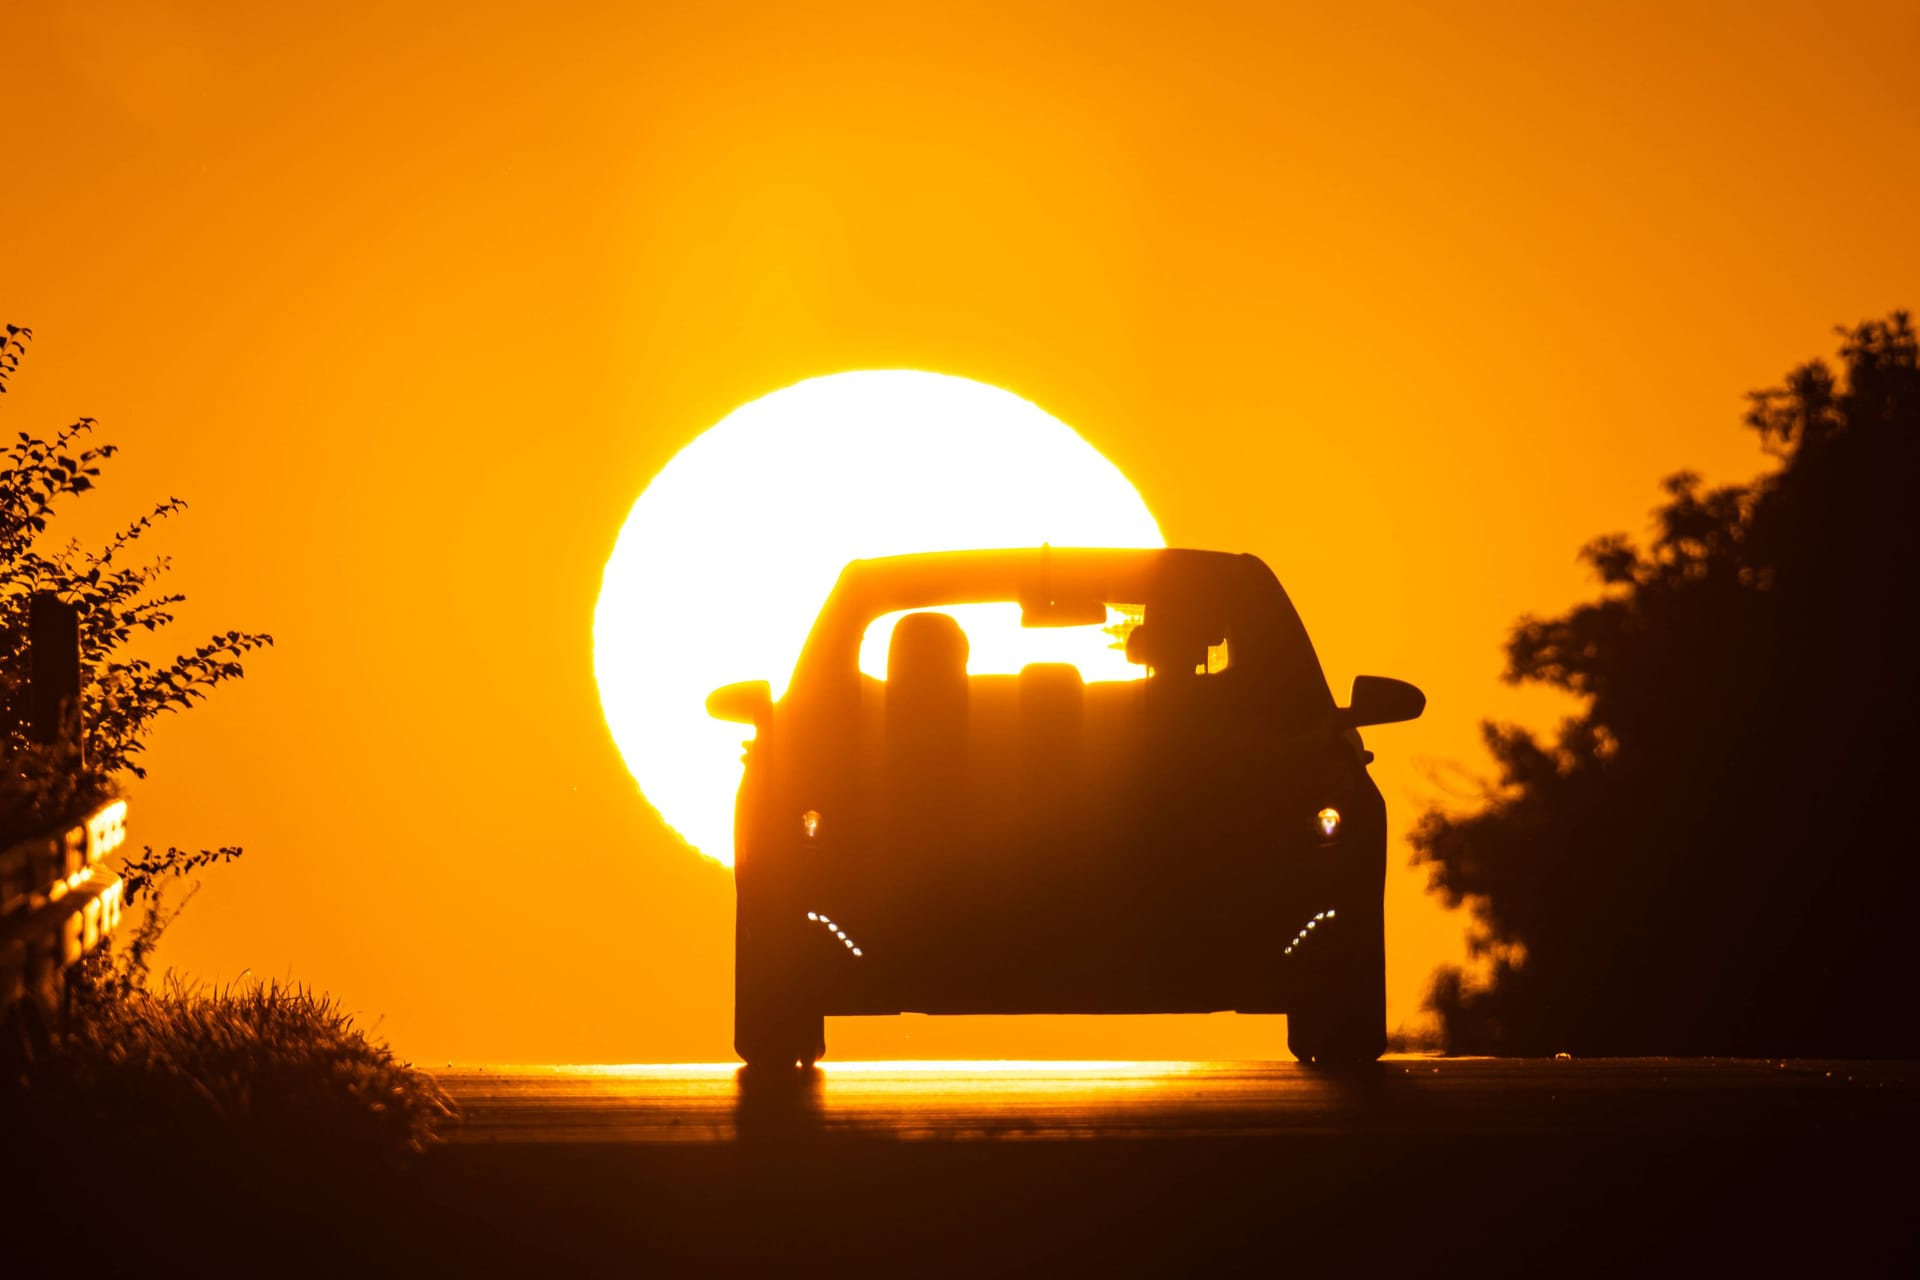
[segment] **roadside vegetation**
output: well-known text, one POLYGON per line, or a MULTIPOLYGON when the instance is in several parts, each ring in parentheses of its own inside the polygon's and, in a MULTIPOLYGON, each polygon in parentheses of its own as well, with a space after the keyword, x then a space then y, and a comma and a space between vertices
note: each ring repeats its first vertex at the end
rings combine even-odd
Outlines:
MULTIPOLYGON (((23 1033, 33 1019, 12 1019, 0 1055, 0 1173, 71 1196, 54 1172, 73 1166, 118 1165, 118 1178, 148 1179, 140 1194, 166 1194, 169 1171, 192 1167, 218 1172, 217 1186, 276 1185, 293 1170, 342 1174, 395 1165, 433 1141, 451 1122, 452 1110, 430 1078, 401 1062, 327 995, 292 983, 245 980, 221 988, 154 970, 155 947, 199 884, 193 877, 240 857, 239 846, 197 851, 147 848, 124 859, 127 923, 113 945, 95 950, 71 977, 65 1009, 39 1034, 23 1033)), ((166 662, 139 656, 138 641, 169 626, 182 596, 160 585, 170 565, 165 557, 136 559, 148 533, 186 509, 176 497, 154 505, 97 550, 52 540, 57 510, 92 491, 116 446, 92 443, 95 422, 84 417, 48 436, 18 431, 0 470, 0 836, 7 843, 58 828, 146 774, 140 759, 162 715, 189 710, 219 685, 243 678, 242 658, 274 643, 265 633, 228 630, 166 662), (33 742, 28 731, 28 610, 33 596, 50 591, 80 615, 81 695, 67 742, 33 742)), ((18 369, 31 332, 10 324, 0 345, 0 393, 18 369)))
MULTIPOLYGON (((91 957, 75 990, 66 1028, 28 1069, 20 1122, 42 1148, 72 1142, 78 1134, 148 1160, 245 1168, 272 1178, 292 1162, 337 1174, 394 1167, 432 1143, 446 1128, 452 1110, 431 1079, 398 1060, 386 1045, 367 1035, 333 997, 293 983, 245 978, 225 986, 198 986, 170 973, 149 987, 144 970, 123 951, 91 957)), ((162 917, 148 914, 142 923, 148 933, 162 917)))
POLYGON ((1912 654, 1920 601, 1920 367, 1907 314, 1843 329, 1839 371, 1819 359, 1793 370, 1781 386, 1752 394, 1746 424, 1773 465, 1750 483, 1709 486, 1691 472, 1668 477, 1648 543, 1615 533, 1592 541, 1581 554, 1601 585, 1597 597, 1554 618, 1523 617, 1508 638, 1506 679, 1573 693, 1584 707, 1550 734, 1489 722, 1483 732, 1499 771, 1472 805, 1425 815, 1413 835, 1416 857, 1446 900, 1470 907, 1485 978, 1443 971, 1430 997, 1449 1048, 1462 1052, 1911 1056, 1920 1052, 1920 973, 1907 942, 1920 889, 1910 794, 1920 755, 1910 718, 1920 705, 1920 669, 1912 654))

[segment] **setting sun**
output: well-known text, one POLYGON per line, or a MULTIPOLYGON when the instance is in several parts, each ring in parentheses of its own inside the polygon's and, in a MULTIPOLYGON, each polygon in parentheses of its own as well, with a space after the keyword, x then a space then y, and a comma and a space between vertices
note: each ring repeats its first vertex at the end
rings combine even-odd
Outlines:
MULTIPOLYGON (((968 379, 914 371, 862 371, 810 379, 746 404, 688 445, 652 480, 629 514, 605 571, 594 622, 595 670, 607 722, 641 791, 674 830, 701 852, 731 864, 733 799, 740 779, 740 726, 712 721, 703 709, 707 693, 728 682, 764 678, 781 694, 815 615, 841 568, 852 559, 935 550, 1053 545, 1135 547, 1163 546, 1158 525, 1129 480, 1072 429, 1017 395, 968 379)), ((991 612, 962 618, 975 644, 975 673, 1018 661, 1010 647, 1019 630, 991 612)), ((1059 639, 1085 651, 1039 655, 1080 661, 1091 679, 1131 674, 1096 627, 1059 639)), ((868 637, 884 653, 884 618, 868 637)))

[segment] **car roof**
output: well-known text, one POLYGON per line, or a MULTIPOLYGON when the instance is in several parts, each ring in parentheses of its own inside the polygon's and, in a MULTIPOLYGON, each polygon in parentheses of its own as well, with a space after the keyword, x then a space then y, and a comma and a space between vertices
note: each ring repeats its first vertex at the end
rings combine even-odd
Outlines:
POLYGON ((1022 598, 1055 585, 1077 593, 1090 592, 1106 599, 1138 599, 1150 583, 1191 579, 1217 582, 1242 577, 1274 583, 1273 574, 1256 556, 1218 551, 1182 548, 1043 547, 949 551, 856 560, 845 566, 833 595, 840 597, 935 597, 956 603, 971 599, 1022 598))

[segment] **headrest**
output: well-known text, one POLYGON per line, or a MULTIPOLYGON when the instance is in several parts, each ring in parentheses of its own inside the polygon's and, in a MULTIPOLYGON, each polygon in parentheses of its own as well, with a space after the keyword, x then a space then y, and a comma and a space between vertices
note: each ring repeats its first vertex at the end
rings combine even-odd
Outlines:
POLYGON ((936 612, 918 612, 901 618, 891 634, 888 652, 887 677, 889 682, 902 679, 912 682, 936 680, 962 680, 966 679, 969 645, 965 632, 951 616, 936 612))
POLYGON ((1151 655, 1153 635, 1145 623, 1134 626, 1128 633, 1125 646, 1125 657, 1130 664, 1143 666, 1152 665, 1153 659, 1151 655))
POLYGON ((1019 676, 1022 685, 1082 686, 1085 678, 1076 664, 1059 662, 1029 663, 1021 668, 1019 676))
POLYGON ((1207 660, 1207 650, 1224 642, 1223 629, 1143 623, 1134 627, 1127 636, 1125 655, 1130 663, 1170 672, 1190 671, 1197 666, 1204 666, 1207 660))

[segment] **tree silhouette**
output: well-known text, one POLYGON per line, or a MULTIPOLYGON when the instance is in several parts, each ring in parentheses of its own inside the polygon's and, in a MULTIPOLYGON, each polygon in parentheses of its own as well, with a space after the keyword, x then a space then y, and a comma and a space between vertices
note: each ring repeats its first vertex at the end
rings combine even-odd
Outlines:
MULTIPOLYGON (((117 446, 84 444, 96 423, 82 417, 48 437, 22 431, 0 451, 0 763, 0 839, 10 842, 76 816, 77 811, 112 794, 121 778, 146 776, 139 759, 155 721, 164 712, 182 710, 205 698, 211 687, 243 676, 242 655, 273 643, 270 634, 227 631, 163 664, 130 654, 133 637, 165 628, 183 596, 156 588, 169 566, 168 559, 133 561, 140 538, 187 505, 175 497, 158 503, 94 551, 70 542, 48 546, 48 527, 59 505, 89 492, 117 446), (28 615, 34 596, 50 593, 78 611, 81 681, 76 730, 85 737, 84 757, 69 743, 32 742, 27 730, 26 702, 31 664, 28 615)), ((17 370, 31 330, 8 324, 0 341, 0 394, 17 370)), ((152 867, 128 879, 135 894, 154 872, 152 867)))
POLYGON ((1746 421, 1777 465, 1750 484, 1710 488, 1686 471, 1668 478, 1650 546, 1617 534, 1596 539, 1581 553, 1603 584, 1599 597, 1556 618, 1522 618, 1508 639, 1506 680, 1562 688, 1586 703, 1550 740, 1513 725, 1483 724, 1499 777, 1473 813, 1427 812, 1412 839, 1437 891, 1474 913, 1473 949, 1492 969, 1485 985, 1443 969, 1429 998, 1455 1051, 1909 1055, 1920 1050, 1920 964, 1909 941, 1920 922, 1920 844, 1914 833, 1916 671, 1920 394, 1915 335, 1905 312, 1842 332, 1843 377, 1819 360, 1798 368, 1781 387, 1752 394, 1746 421))

